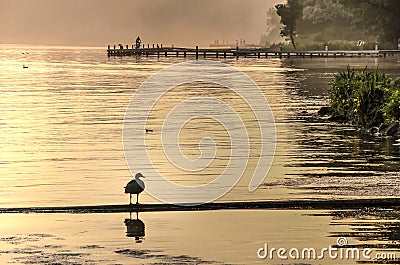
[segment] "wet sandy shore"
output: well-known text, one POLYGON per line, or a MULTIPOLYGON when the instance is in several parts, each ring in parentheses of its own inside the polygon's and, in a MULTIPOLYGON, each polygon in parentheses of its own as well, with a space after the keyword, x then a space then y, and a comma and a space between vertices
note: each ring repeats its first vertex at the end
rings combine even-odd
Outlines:
POLYGON ((115 205, 83 206, 49 207, 6 208, 0 208, 0 213, 86 213, 113 213, 138 212, 154 212, 177 211, 201 211, 224 210, 254 210, 258 209, 285 210, 291 210, 295 209, 302 210, 342 210, 361 209, 367 207, 400 207, 400 198, 395 198, 391 197, 389 198, 357 199, 339 200, 299 200, 277 201, 243 202, 211 203, 201 205, 189 206, 183 206, 167 204, 149 204, 115 205))
POLYGON ((343 211, 305 210, 243 210, 155 212, 147 212, 132 215, 125 213, 67 214, 63 213, 41 214, 0 214, 0 264, 47 264, 68 265, 87 264, 112 265, 121 264, 125 265, 136 264, 156 265, 201 264, 236 264, 240 265, 257 264, 399 264, 400 237, 399 232, 399 209, 366 208, 364 209, 343 211), (291 260, 263 259, 257 258, 257 250, 267 244, 272 248, 314 248, 318 250, 327 247, 337 245, 338 239, 346 240, 346 248, 372 248, 371 260, 354 260, 325 258, 320 260, 291 260), (133 231, 126 225, 130 222, 143 224, 143 230, 135 236, 130 236, 133 231), (396 254, 394 259, 376 259, 376 254, 396 254))

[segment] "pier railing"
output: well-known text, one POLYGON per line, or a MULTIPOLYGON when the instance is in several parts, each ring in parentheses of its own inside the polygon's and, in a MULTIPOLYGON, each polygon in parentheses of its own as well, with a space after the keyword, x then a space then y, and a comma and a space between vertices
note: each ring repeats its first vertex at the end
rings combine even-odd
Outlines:
POLYGON ((237 47, 236 49, 228 48, 199 48, 199 46, 192 48, 164 47, 161 45, 153 46, 148 45, 144 45, 139 48, 135 48, 135 46, 124 45, 115 46, 108 46, 107 53, 109 57, 136 56, 148 56, 167 57, 193 57, 197 59, 202 58, 238 58, 242 57, 247 58, 266 58, 270 57, 281 58, 300 57, 304 58, 323 57, 329 57, 333 58, 340 57, 380 57, 393 56, 400 53, 400 50, 359 50, 347 51, 335 50, 329 51, 325 50, 321 51, 276 51, 265 48, 241 48, 237 47))

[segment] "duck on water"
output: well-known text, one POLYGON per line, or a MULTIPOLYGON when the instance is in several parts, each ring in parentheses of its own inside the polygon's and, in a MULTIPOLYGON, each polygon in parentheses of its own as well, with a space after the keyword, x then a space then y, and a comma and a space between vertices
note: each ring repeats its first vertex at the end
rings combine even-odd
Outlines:
POLYGON ((143 181, 139 178, 145 178, 141 173, 137 173, 135 176, 135 178, 128 183, 125 188, 125 193, 129 193, 130 195, 130 204, 132 204, 132 194, 136 194, 137 196, 136 204, 140 203, 139 202, 139 194, 145 189, 145 185, 143 181))

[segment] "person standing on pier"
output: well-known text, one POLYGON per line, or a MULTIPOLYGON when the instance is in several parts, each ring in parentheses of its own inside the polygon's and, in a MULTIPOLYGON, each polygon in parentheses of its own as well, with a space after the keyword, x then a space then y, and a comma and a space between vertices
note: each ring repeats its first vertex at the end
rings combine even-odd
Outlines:
POLYGON ((140 48, 141 42, 140 36, 138 36, 136 40, 136 49, 139 49, 140 48))

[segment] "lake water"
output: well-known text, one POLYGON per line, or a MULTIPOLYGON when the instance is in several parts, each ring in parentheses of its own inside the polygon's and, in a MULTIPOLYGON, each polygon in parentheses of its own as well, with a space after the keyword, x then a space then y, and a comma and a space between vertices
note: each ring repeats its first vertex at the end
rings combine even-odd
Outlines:
MULTIPOLYGON (((88 205, 125 203, 128 199, 123 194, 123 188, 131 177, 124 158, 122 143, 122 125, 127 105, 140 84, 157 71, 183 60, 170 58, 107 58, 103 49, 2 46, 0 54, 0 81, 1 87, 0 116, 0 207, 25 206, 88 205)), ((337 70, 349 65, 362 68, 366 66, 388 70, 390 74, 399 76, 400 63, 398 56, 384 59, 295 59, 283 61, 276 59, 251 59, 222 61, 241 70, 254 80, 266 96, 274 115, 277 131, 277 145, 274 163, 263 185, 253 193, 249 193, 247 188, 251 172, 255 167, 257 160, 251 157, 243 178, 234 189, 219 200, 226 201, 248 201, 274 199, 356 196, 389 196, 398 195, 399 157, 399 145, 385 139, 378 140, 362 136, 351 127, 335 125, 312 116, 319 108, 327 103, 327 88, 331 77, 337 70)), ((190 87, 179 87, 164 96, 153 112, 154 119, 148 122, 155 132, 146 136, 153 161, 160 171, 174 181, 185 181, 185 185, 207 182, 219 174, 226 164, 224 159, 197 175, 186 172, 179 172, 164 159, 159 141, 159 128, 165 111, 186 98, 197 95, 208 95, 211 85, 190 87), (190 177, 182 179, 187 173, 190 177)), ((218 157, 223 158, 227 156, 226 144, 229 140, 225 130, 220 124, 199 120, 191 123, 181 136, 185 155, 195 157, 199 155, 198 144, 202 137, 209 135, 214 138, 221 152, 218 157)), ((221 92, 213 88, 213 96, 225 100, 241 113, 249 113, 248 106, 234 100, 235 95, 221 88, 221 92)), ((146 202, 155 202, 151 196, 143 195, 141 201, 146 202)), ((254 131, 248 117, 250 138, 254 131)), ((252 142, 257 152, 257 139, 252 142)))
MULTIPOLYGON (((120 204, 128 203, 128 198, 123 193, 123 186, 132 178, 125 161, 122 140, 123 119, 129 102, 139 86, 151 75, 184 59, 168 58, 107 58, 105 49, 26 46, 0 46, 0 207, 120 204)), ((372 214, 368 211, 353 215, 332 212, 252 211, 222 211, 195 213, 146 213, 139 216, 146 224, 146 237, 140 244, 125 236, 124 215, 0 215, 2 225, 0 258, 17 264, 29 262, 31 258, 40 265, 46 259, 63 260, 64 264, 260 264, 271 264, 257 259, 256 252, 266 241, 278 247, 312 247, 316 241, 318 247, 335 244, 337 236, 346 235, 351 243, 362 247, 362 241, 374 245, 399 244, 397 215, 372 214)), ((267 98, 275 118, 277 141, 275 157, 270 171, 264 182, 255 192, 249 193, 248 184, 256 165, 256 154, 251 156, 243 177, 235 187, 218 201, 250 201, 287 199, 376 197, 399 196, 400 158, 399 142, 388 139, 377 139, 364 135, 348 125, 332 124, 314 115, 320 107, 326 105, 329 82, 336 71, 347 66, 379 68, 396 77, 400 77, 400 57, 383 58, 311 59, 246 59, 221 61, 242 71, 254 80, 267 98)), ((249 128, 250 142, 257 152, 257 131, 247 105, 226 89, 211 84, 179 86, 169 92, 153 110, 149 125, 155 132, 144 135, 155 166, 170 180, 187 185, 196 185, 210 181, 223 171, 229 149, 227 133, 220 124, 201 119, 192 121, 181 134, 183 151, 187 157, 194 158, 199 155, 198 144, 204 136, 212 136, 218 148, 218 162, 200 174, 182 172, 170 165, 161 152, 159 131, 166 112, 176 104, 192 96, 205 95, 225 100, 243 116, 249 128)), ((158 201, 147 194, 141 194, 141 203, 153 203, 158 201)), ((240 156, 231 159, 244 159, 240 156)))
POLYGON ((144 235, 137 238, 126 237, 125 221, 130 214, 60 214, 0 215, 0 264, 125 264, 166 264, 170 265, 185 264, 244 264, 361 264, 384 264, 388 261, 398 265, 400 255, 399 210, 382 209, 375 211, 369 210, 342 212, 268 210, 250 211, 245 210, 233 211, 156 213, 142 213, 138 216, 145 226, 144 235), (269 249, 274 248, 298 249, 301 254, 304 248, 314 248, 321 258, 301 258, 283 260, 276 256, 260 259, 257 252, 267 244, 269 249), (356 248, 362 251, 368 248, 372 251, 367 258, 351 259, 340 258, 340 251, 332 252, 332 258, 326 253, 321 257, 321 249, 330 247, 337 248, 338 239, 348 242, 343 249, 356 248), (383 255, 396 255, 389 259, 378 259, 383 255))

